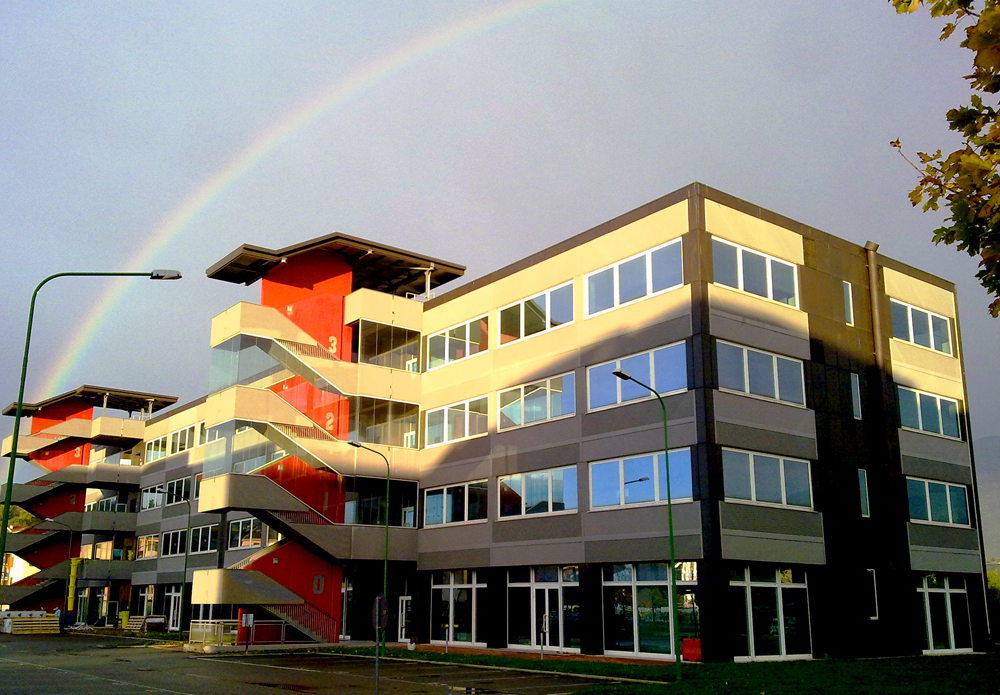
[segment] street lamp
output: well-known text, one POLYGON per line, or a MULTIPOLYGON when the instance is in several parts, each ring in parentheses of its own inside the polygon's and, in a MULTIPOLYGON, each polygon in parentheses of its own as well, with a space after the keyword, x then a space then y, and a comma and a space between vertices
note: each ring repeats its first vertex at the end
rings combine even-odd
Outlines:
MULTIPOLYGON (((192 512, 190 500, 190 489, 187 497, 181 497, 180 501, 183 501, 187 506, 187 523, 184 544, 184 558, 180 598, 179 632, 182 639, 183 637, 185 589, 191 539, 191 518, 192 512)), ((170 495, 163 487, 155 487, 152 492, 170 495)), ((168 504, 169 496, 165 500, 165 504, 168 504)))
POLYGON ((670 487, 670 472, 667 418, 665 403, 659 393, 649 386, 631 376, 627 371, 619 369, 613 372, 614 376, 623 381, 630 381, 652 393, 658 400, 661 407, 663 419, 664 446, 667 500, 670 564, 671 614, 671 622, 674 635, 673 644, 676 667, 676 680, 680 682, 682 675, 681 671, 680 634, 678 619, 675 558, 675 544, 672 505, 672 497, 670 487))
MULTIPOLYGON (((382 458, 385 462, 387 470, 386 481, 386 502, 385 525, 385 542, 384 557, 383 580, 383 600, 388 604, 387 584, 389 545, 389 497, 390 465, 386 456, 377 450, 364 445, 355 441, 348 441, 347 443, 356 448, 363 449, 376 454, 382 458)), ((384 650, 385 638, 385 630, 381 629, 382 639, 380 644, 378 638, 378 632, 376 635, 376 654, 384 650)))
POLYGON ((6 488, 0 525, 0 565, 5 555, 6 540, 10 509, 15 466, 17 456, 19 431, 22 414, 25 383, 35 302, 39 291, 44 285, 55 278, 71 276, 78 277, 91 277, 128 276, 147 277, 154 280, 173 280, 181 278, 181 272, 174 270, 157 269, 147 272, 135 272, 115 271, 103 272, 77 271, 56 273, 42 280, 36 287, 31 297, 18 395, 16 406, 14 426, 9 457, 6 488))

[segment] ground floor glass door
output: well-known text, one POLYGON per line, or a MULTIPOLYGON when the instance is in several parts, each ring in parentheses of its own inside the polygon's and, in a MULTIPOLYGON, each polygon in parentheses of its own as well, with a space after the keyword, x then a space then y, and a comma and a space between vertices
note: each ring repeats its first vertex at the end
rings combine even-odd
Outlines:
POLYGON ((971 631, 967 590, 964 578, 956 575, 930 574, 919 578, 917 589, 922 598, 925 630, 924 639, 924 653, 948 651, 957 652, 972 651, 971 631))
POLYGON ((577 651, 580 647, 580 629, 579 622, 580 608, 578 567, 574 565, 562 567, 550 566, 530 568, 515 568, 508 571, 508 644, 514 646, 577 651))
POLYGON ((399 599, 398 616, 398 642, 409 642, 410 636, 410 628, 412 617, 412 600, 410 596, 401 596, 399 599))
POLYGON ((811 656, 811 641, 809 623, 808 600, 805 572, 801 570, 781 569, 766 565, 750 565, 731 571, 728 604, 728 612, 733 621, 730 632, 732 639, 731 647, 736 660, 802 658, 811 656))
POLYGON ((165 606, 167 617, 168 630, 173 631, 179 631, 181 628, 180 620, 181 622, 181 596, 180 585, 169 585, 165 593, 165 606))

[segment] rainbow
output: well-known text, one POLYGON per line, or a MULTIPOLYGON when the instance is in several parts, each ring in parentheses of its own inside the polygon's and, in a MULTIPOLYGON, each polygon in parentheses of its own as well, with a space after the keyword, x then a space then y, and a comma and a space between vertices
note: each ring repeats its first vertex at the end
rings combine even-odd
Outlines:
MULTIPOLYGON (((443 51, 476 35, 484 33, 552 6, 566 3, 571 0, 513 0, 492 6, 444 25, 430 32, 400 44, 321 91, 320 96, 285 114, 250 145, 203 182, 163 219, 129 260, 123 270, 138 271, 151 269, 154 259, 204 211, 216 200, 253 170, 263 159, 335 108, 428 55, 443 51)), ((71 335, 76 335, 54 359, 42 390, 44 397, 60 393, 71 387, 68 381, 81 357, 88 349, 107 318, 126 293, 129 281, 120 279, 110 283, 93 308, 71 335)))

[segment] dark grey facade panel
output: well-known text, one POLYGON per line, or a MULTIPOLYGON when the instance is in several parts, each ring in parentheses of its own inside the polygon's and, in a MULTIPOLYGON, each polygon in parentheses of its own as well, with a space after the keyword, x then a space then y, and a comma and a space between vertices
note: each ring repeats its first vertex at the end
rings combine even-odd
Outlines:
POLYGON ((547 540, 563 538, 578 539, 581 534, 581 514, 571 514, 553 515, 541 517, 524 517, 492 522, 492 543, 504 543, 534 540, 547 540))
POLYGON ((463 568, 478 568, 490 566, 490 548, 477 548, 472 549, 444 551, 427 553, 418 553, 417 564, 418 571, 463 568))
POLYGON ((685 312, 685 315, 657 323, 647 324, 625 333, 603 339, 601 342, 583 346, 579 350, 580 364, 587 366, 598 364, 636 353, 678 342, 685 339, 691 335, 691 315, 685 312))
POLYGON ((772 535, 722 530, 722 557, 728 560, 741 560, 749 562, 762 562, 815 565, 826 565, 825 546, 821 539, 811 539, 803 537, 772 535))
POLYGON ((972 573, 981 577, 982 567, 982 560, 978 552, 954 550, 950 551, 937 549, 920 548, 910 547, 910 562, 913 570, 924 572, 947 572, 972 573))
POLYGON ((712 335, 721 339, 800 359, 810 359, 809 340, 804 336, 790 333, 777 326, 767 324, 756 318, 751 319, 712 308, 710 312, 710 327, 712 335))
POLYGON ((911 548, 916 546, 967 550, 979 552, 979 535, 977 529, 923 524, 909 522, 908 527, 909 540, 911 548))
POLYGON ((740 503, 720 502, 721 528, 737 531, 809 537, 811 539, 824 539, 823 515, 818 512, 740 503))
POLYGON ((902 455, 902 470, 905 475, 968 485, 973 483, 971 467, 964 465, 931 460, 907 455, 902 455))
MULTIPOLYGON (((664 533, 664 536, 607 540, 585 540, 585 561, 591 563, 662 562, 670 556, 669 539, 664 533)), ((678 561, 695 560, 703 557, 700 531, 675 533, 675 556, 678 561)))
MULTIPOLYGON (((611 433, 622 430, 627 430, 647 425, 662 424, 662 412, 659 403, 654 399, 634 403, 583 414, 582 435, 588 437, 611 433)), ((692 392, 688 391, 663 398, 667 409, 668 425, 670 421, 694 418, 694 404, 692 392)))
POLYGON ((817 441, 812 438, 729 423, 717 420, 715 424, 716 442, 721 445, 804 459, 817 459, 817 441))
POLYGON ((903 455, 967 466, 971 467, 971 456, 968 442, 954 440, 943 437, 900 429, 898 433, 900 450, 903 455))
MULTIPOLYGON (((664 446, 664 436, 661 417, 641 428, 620 431, 616 433, 585 440, 580 445, 581 461, 585 463, 639 454, 662 451, 664 446)), ((669 447, 672 449, 696 445, 698 441, 696 422, 692 418, 685 421, 670 420, 668 424, 669 447)), ((585 468, 581 468, 581 479, 585 474, 585 468)), ((693 392, 689 392, 691 397, 693 403, 693 392)))
MULTIPOLYGON (((571 443, 526 450, 513 446, 495 448, 492 460, 493 475, 498 476, 543 469, 574 465, 581 461, 581 445, 577 443, 571 443)), ((540 429, 543 425, 535 428, 540 429)))
MULTIPOLYGON (((585 541, 598 540, 625 540, 631 537, 640 537, 648 538, 668 536, 668 513, 666 503, 630 508, 595 511, 586 513, 582 520, 582 533, 585 541)), ((692 534, 699 535, 701 531, 701 506, 696 502, 678 502, 673 505, 673 517, 675 534, 692 534)))

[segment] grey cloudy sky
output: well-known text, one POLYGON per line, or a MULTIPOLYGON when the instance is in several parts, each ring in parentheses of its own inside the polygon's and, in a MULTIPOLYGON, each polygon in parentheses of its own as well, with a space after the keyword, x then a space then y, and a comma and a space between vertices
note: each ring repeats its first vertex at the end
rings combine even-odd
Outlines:
POLYGON ((992 434, 1000 407, 1000 381, 992 361, 999 324, 988 316, 974 260, 928 241, 939 217, 919 213, 906 200, 916 175, 887 144, 898 136, 910 151, 954 147, 943 113, 968 99, 969 52, 937 40, 940 24, 923 13, 902 18, 881 0, 814 3, 778 0, 755 2, 596 1, 526 2, 151 2, 5 2, 0 5, 0 236, 3 242, 0 401, 14 402, 30 291, 43 276, 63 270, 125 270, 160 233, 164 242, 142 267, 179 267, 186 275, 180 283, 129 280, 107 312, 97 309, 110 281, 63 279, 46 286, 39 299, 26 398, 50 397, 58 374, 63 391, 85 382, 197 398, 207 389, 210 317, 240 300, 257 301, 259 289, 206 280, 204 270, 244 241, 274 248, 338 230, 466 264, 471 279, 697 180, 854 242, 877 241, 885 254, 953 280, 958 286, 975 435, 992 434), (257 158, 245 155, 318 102, 327 107, 257 158), (92 338, 74 349, 94 315, 102 316, 92 338), (177 222, 185 204, 195 213, 177 222))

